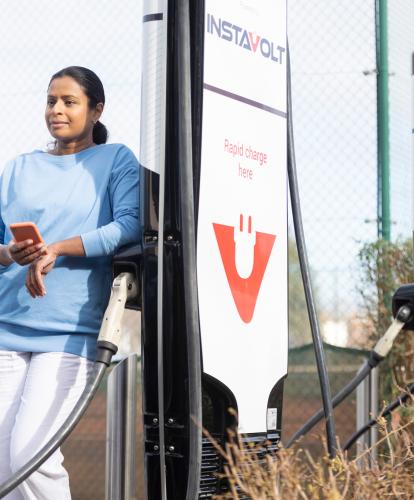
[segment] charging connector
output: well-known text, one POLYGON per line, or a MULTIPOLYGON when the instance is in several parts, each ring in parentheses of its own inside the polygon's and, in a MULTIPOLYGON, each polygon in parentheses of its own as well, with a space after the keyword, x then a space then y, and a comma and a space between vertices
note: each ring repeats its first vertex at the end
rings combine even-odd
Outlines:
POLYGON ((412 308, 407 304, 400 307, 393 322, 392 323, 385 333, 379 340, 375 346, 372 351, 377 355, 381 357, 382 359, 386 357, 391 349, 396 338, 407 322, 411 319, 412 315, 412 308))
POLYGON ((132 273, 123 272, 116 277, 113 282, 110 299, 106 309, 97 341, 98 351, 96 361, 104 363, 109 366, 111 358, 117 352, 122 332, 122 319, 126 302, 135 298, 138 293, 136 282, 132 273))

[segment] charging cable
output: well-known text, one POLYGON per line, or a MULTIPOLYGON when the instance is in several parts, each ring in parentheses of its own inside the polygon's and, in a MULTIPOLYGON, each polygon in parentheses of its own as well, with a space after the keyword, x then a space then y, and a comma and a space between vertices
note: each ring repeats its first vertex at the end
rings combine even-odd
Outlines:
POLYGON ((407 401, 414 393, 414 384, 410 384, 407 388, 407 391, 399 395, 398 398, 386 407, 383 410, 377 417, 372 419, 369 421, 349 438, 343 447, 343 451, 347 451, 355 442, 360 437, 367 431, 372 427, 377 424, 380 418, 384 418, 388 417, 391 413, 393 411, 407 401))
MULTIPOLYGON (((342 389, 336 394, 332 401, 333 408, 338 405, 368 376, 372 369, 378 365, 388 354, 391 349, 396 338, 407 322, 411 320, 413 311, 409 304, 400 307, 395 318, 383 336, 379 340, 371 351, 368 360, 362 366, 354 378, 342 389)), ((325 412, 321 409, 311 417, 287 442, 285 446, 288 449, 295 441, 308 432, 323 418, 325 412)))

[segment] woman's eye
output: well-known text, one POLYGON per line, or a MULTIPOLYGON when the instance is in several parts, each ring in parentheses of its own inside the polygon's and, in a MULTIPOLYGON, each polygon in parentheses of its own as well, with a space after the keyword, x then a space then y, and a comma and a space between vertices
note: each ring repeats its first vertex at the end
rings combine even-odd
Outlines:
POLYGON ((66 101, 65 105, 66 103, 66 105, 70 105, 74 104, 74 101, 66 101))

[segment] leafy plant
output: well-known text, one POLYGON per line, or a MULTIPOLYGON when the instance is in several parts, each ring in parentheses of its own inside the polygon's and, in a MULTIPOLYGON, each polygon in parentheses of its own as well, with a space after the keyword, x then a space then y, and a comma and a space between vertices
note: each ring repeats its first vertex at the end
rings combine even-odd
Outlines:
MULTIPOLYGON (((363 304, 366 329, 369 333, 369 340, 372 344, 386 331, 392 320, 391 301, 394 291, 401 285, 414 282, 414 270, 411 240, 399 240, 395 242, 389 242, 381 239, 371 243, 365 244, 359 253, 359 258, 361 266, 361 274, 358 288, 363 304)), ((404 386, 414 381, 414 335, 411 331, 400 334, 391 352, 381 367, 381 383, 383 397, 387 398, 399 391, 398 387, 404 386)))

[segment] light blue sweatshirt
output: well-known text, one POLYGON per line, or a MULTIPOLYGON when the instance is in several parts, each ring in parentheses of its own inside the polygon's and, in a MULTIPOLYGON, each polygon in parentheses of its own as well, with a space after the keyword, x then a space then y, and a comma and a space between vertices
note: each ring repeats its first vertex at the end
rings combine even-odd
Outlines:
POLYGON ((103 314, 109 299, 112 278, 111 269, 111 257, 120 246, 140 240, 139 206, 139 175, 138 162, 133 154, 126 146, 119 144, 106 144, 91 147, 75 154, 59 156, 40 151, 21 155, 7 164, 0 179, 0 243, 7 244, 12 238, 8 225, 15 222, 34 221, 47 244, 81 235, 86 257, 59 257, 54 267, 45 278, 46 296, 33 299, 26 290, 25 279, 28 267, 14 263, 9 266, 0 266, 0 349, 29 352, 66 352, 93 359, 96 351, 96 340, 103 314))

